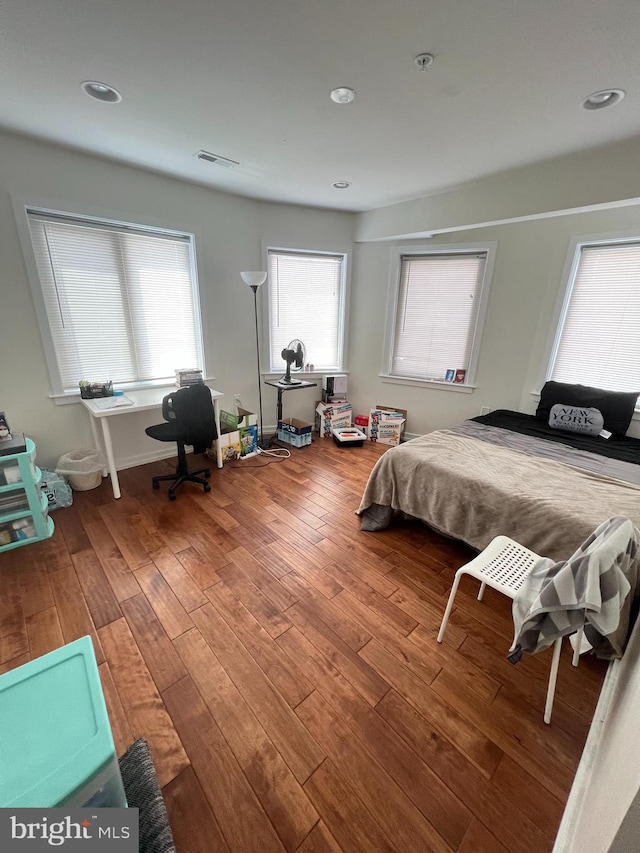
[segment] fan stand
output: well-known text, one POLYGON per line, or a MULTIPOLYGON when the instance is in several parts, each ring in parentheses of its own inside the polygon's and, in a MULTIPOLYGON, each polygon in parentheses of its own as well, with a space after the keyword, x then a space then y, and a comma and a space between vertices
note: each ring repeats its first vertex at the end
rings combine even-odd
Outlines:
POLYGON ((298 385, 302 384, 302 380, 292 379, 291 374, 291 364, 293 359, 289 360, 287 357, 286 361, 287 365, 285 375, 281 381, 282 384, 293 385, 298 385))

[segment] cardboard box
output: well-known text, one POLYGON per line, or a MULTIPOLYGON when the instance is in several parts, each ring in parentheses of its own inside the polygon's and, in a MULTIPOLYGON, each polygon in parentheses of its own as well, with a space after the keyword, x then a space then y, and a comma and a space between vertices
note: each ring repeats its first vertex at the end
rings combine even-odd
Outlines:
POLYGON ((233 414, 225 411, 221 411, 220 416, 220 420, 221 430, 223 434, 229 434, 235 431, 238 431, 238 441, 240 448, 240 456, 244 458, 254 455, 257 451, 258 441, 257 415, 245 409, 238 407, 237 414, 233 414))
POLYGON ((289 418, 278 421, 278 439, 281 441, 299 448, 311 444, 312 440, 312 424, 293 418, 289 418))
POLYGON ((350 403, 325 404, 319 401, 316 406, 316 418, 315 423, 316 429, 320 437, 332 437, 332 430, 345 427, 352 426, 352 407, 350 403))
POLYGON ((399 415, 404 419, 402 426, 400 438, 402 439, 405 430, 406 422, 408 415, 407 410, 400 409, 400 408, 376 404, 376 409, 381 411, 385 413, 389 413, 396 417, 399 415))
POLYGON ((369 420, 369 424, 367 432, 369 439, 372 441, 395 446, 400 444, 406 421, 406 412, 401 410, 393 410, 378 407, 370 411, 369 420))
POLYGON ((386 413, 392 413, 396 415, 401 415, 405 420, 405 422, 408 417, 408 411, 395 407, 378 404, 376 404, 375 408, 382 411, 386 413))
POLYGON ((240 435, 238 430, 233 430, 229 432, 222 432, 217 440, 217 444, 221 450, 222 460, 223 464, 241 458, 241 450, 240 435))

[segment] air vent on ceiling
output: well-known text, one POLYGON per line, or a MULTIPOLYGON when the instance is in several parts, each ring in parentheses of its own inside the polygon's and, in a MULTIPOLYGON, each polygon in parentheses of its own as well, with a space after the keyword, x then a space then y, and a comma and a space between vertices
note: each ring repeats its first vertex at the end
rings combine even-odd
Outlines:
POLYGON ((232 168, 240 164, 239 163, 228 158, 223 157, 204 150, 199 150, 196 155, 197 159, 203 160, 224 168, 232 168))

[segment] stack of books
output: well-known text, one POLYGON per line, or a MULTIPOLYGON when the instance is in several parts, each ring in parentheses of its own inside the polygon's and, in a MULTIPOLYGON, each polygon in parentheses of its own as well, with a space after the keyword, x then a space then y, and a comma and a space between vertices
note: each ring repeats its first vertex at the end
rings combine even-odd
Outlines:
POLYGON ((196 384, 202 384, 204 381, 201 369, 193 368, 186 369, 176 369, 175 374, 177 387, 181 388, 196 384))

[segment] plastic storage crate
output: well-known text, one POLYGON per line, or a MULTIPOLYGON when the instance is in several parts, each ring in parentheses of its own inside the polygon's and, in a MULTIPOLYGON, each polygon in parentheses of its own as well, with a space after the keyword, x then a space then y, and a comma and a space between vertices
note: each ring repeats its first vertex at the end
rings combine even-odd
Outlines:
POLYGON ((0 808, 99 807, 126 807, 127 805, 91 638, 86 636, 0 676, 0 742, 2 746, 2 760, 0 764, 0 808))

